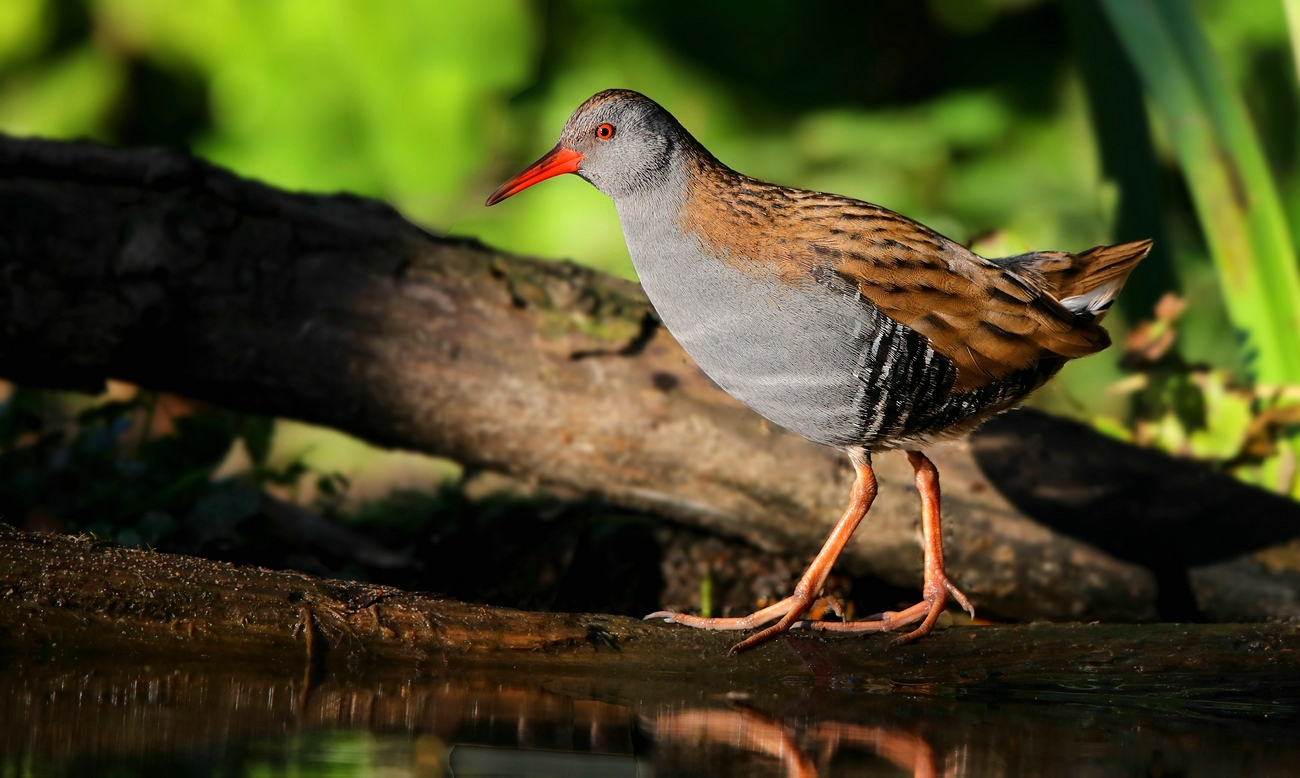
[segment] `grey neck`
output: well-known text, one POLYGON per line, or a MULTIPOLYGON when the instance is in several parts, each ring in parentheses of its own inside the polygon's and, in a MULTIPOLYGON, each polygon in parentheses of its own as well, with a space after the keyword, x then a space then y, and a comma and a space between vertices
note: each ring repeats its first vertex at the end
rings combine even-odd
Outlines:
POLYGON ((699 256, 700 248, 695 236, 682 232, 680 225, 682 211, 687 200, 687 175, 685 166, 674 160, 674 164, 668 166, 666 177, 653 188, 633 191, 614 198, 621 225, 633 264, 644 285, 653 287, 655 275, 668 269, 665 264, 671 265, 681 261, 695 261, 699 256))

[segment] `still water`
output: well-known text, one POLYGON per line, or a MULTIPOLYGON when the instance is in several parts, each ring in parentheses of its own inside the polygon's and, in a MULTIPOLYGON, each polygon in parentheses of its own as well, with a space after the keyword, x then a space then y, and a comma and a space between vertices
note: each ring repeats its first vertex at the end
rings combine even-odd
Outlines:
POLYGON ((1259 693, 1257 701, 1208 702, 1192 688, 1155 697, 1126 695, 1115 689, 1061 689, 1041 694, 983 692, 974 698, 949 690, 774 678, 742 688, 672 674, 619 678, 575 668, 545 674, 522 666, 459 667, 446 663, 417 670, 333 669, 230 665, 214 661, 175 666, 12 662, 0 672, 0 776, 300 776, 905 776, 1300 776, 1300 719, 1294 706, 1259 693))

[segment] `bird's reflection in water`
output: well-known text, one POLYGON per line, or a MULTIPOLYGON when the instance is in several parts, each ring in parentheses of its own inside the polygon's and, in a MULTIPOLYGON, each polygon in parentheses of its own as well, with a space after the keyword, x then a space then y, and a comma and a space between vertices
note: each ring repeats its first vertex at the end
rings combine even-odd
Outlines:
POLYGON ((610 691, 566 693, 491 677, 326 677, 310 681, 297 674, 153 668, 14 664, 0 672, 0 776, 62 774, 73 764, 123 776, 162 775, 181 763, 193 774, 219 774, 235 765, 248 774, 279 765, 301 776, 368 774, 377 769, 394 776, 493 776, 540 775, 591 776, 783 774, 789 778, 828 776, 833 762, 853 751, 886 761, 914 776, 937 776, 932 748, 916 733, 869 713, 856 724, 805 713, 783 720, 755 709, 696 691, 694 703, 658 684, 659 695, 623 697, 627 705, 590 696, 620 697, 610 691))
POLYGON ((719 709, 694 709, 678 713, 662 714, 654 722, 653 729, 658 741, 696 747, 725 746, 748 752, 765 754, 780 760, 787 778, 815 778, 818 774, 812 761, 797 745, 793 732, 783 724, 767 716, 748 709, 723 710, 719 709))
MULTIPOLYGON (((698 748, 729 747, 745 752, 765 754, 781 762, 784 778, 815 778, 829 774, 830 764, 839 751, 851 749, 868 752, 889 762, 915 778, 939 778, 934 752, 923 738, 899 728, 823 721, 804 729, 802 733, 770 716, 748 708, 737 707, 730 709, 703 708, 659 715, 651 725, 657 740, 663 744, 680 744, 698 748)), ((944 778, 955 778, 961 774, 954 763, 943 774, 944 778)))
MULTIPOLYGON (((819 746, 820 763, 825 767, 841 748, 850 748, 869 751, 910 773, 915 778, 937 778, 935 755, 930 745, 922 737, 897 728, 851 724, 829 721, 824 721, 809 729, 808 737, 819 746)), ((966 772, 959 769, 958 763, 950 761, 942 774, 946 778, 958 778, 966 772)))
POLYGON ((31 664, 12 662, 0 668, 0 778, 85 775, 154 776, 296 775, 300 778, 376 775, 438 778, 484 776, 709 776, 960 775, 1292 775, 1300 749, 1299 713, 1274 703, 1257 709, 1241 703, 1177 709, 1165 698, 1117 698, 1111 693, 1069 697, 1066 705, 1001 696, 964 700, 922 689, 871 691, 842 679, 809 685, 782 677, 751 682, 626 672, 622 675, 493 667, 423 673, 383 668, 304 675, 300 670, 250 664, 179 666, 62 662, 31 664))

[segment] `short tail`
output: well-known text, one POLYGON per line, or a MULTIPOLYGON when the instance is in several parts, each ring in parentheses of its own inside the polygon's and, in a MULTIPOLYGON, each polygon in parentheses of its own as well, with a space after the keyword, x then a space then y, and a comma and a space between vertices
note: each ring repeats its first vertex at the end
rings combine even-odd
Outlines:
POLYGON ((1110 246, 1095 247, 1077 254, 1062 252, 1037 252, 1004 259, 999 262, 1017 271, 1057 299, 1062 305, 1076 314, 1087 315, 1099 319, 1109 308, 1138 262, 1149 254, 1153 244, 1150 239, 1110 246))

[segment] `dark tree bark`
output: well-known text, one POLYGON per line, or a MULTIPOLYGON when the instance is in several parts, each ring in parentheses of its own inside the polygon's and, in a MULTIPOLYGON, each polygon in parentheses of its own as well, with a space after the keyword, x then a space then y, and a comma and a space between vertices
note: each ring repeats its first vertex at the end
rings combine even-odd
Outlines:
MULTIPOLYGON (((110 377, 198 397, 228 407, 327 425, 384 446, 414 449, 505 472, 566 492, 644 510, 765 547, 812 554, 843 507, 852 476, 841 455, 769 426, 709 382, 656 320, 638 286, 574 266, 505 255, 468 240, 431 237, 383 204, 350 196, 314 196, 280 192, 170 150, 111 150, 90 144, 0 139, 0 376, 31 385, 97 392, 110 377)), ((1082 468, 1069 488, 1012 503, 982 469, 966 442, 933 451, 943 477, 949 571, 980 609, 1009 618, 1147 620, 1155 617, 1156 579, 1145 566, 1098 550, 1087 526, 1057 533, 1025 514, 1050 520, 1059 507, 1086 511, 1089 497, 1105 487, 1082 468)), ((843 558, 846 569, 912 587, 920 582, 919 509, 910 470, 900 456, 878 457, 882 494, 843 558)), ((1095 456, 1103 444, 1068 423, 1022 414, 1032 428, 1066 433, 1095 456)), ((1273 542, 1300 526, 1294 503, 1261 496, 1276 517, 1273 542)), ((1251 490, 1197 471, 1215 501, 1251 490)), ((1043 468, 1013 456, 1009 479, 1030 479, 1043 468)), ((1158 479, 1174 464, 1143 451, 1151 465, 1144 477, 1158 479)), ((1018 436, 1015 414, 1001 420, 999 447, 1018 436)))

